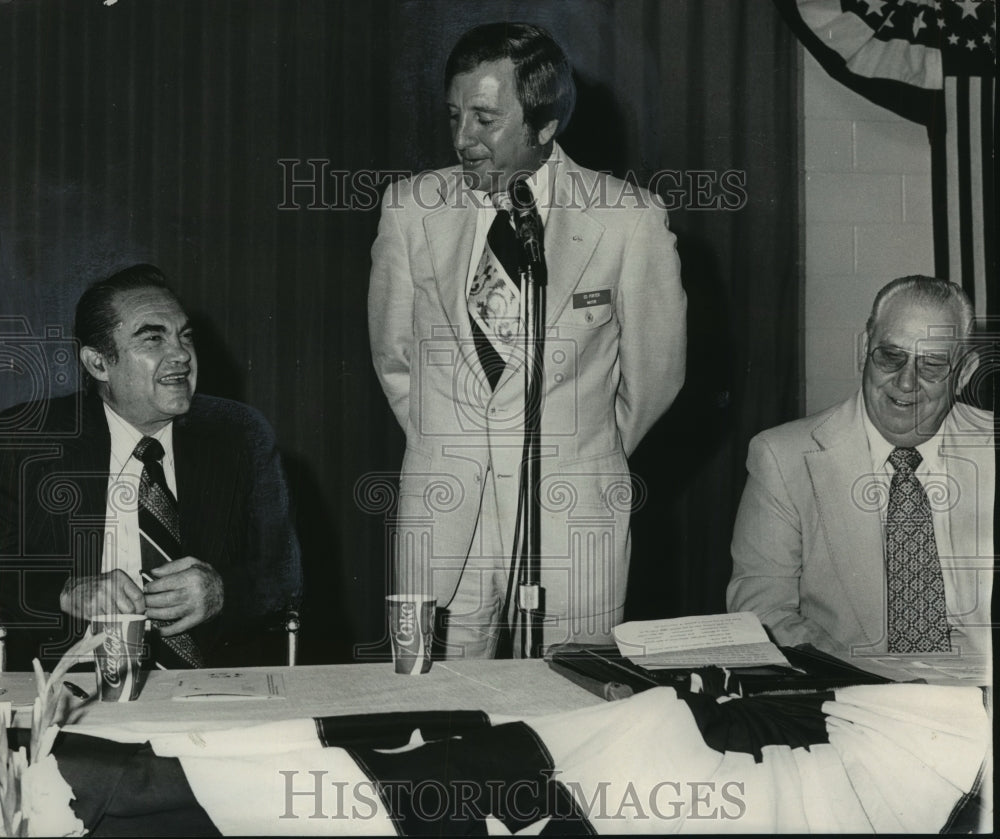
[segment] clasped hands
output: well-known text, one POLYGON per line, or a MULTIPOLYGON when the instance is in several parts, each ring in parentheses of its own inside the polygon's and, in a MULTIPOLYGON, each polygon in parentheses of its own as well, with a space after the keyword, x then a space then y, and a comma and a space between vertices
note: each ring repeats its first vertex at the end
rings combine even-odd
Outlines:
POLYGON ((119 569, 97 575, 72 578, 67 581, 60 596, 60 608, 66 613, 87 619, 98 614, 119 613, 144 614, 150 619, 161 623, 159 630, 163 636, 173 636, 190 630, 219 613, 223 606, 224 588, 221 576, 213 566, 190 556, 161 564, 149 572, 153 579, 141 588, 123 571, 119 569))

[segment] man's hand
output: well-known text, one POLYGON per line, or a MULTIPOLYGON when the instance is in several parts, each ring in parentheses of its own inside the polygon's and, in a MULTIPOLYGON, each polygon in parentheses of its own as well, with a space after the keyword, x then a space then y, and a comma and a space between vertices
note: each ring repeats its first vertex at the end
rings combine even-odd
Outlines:
POLYGON ((63 612, 86 619, 95 615, 116 613, 143 614, 147 608, 143 592, 127 574, 118 568, 109 572, 94 576, 86 576, 71 578, 66 582, 60 595, 60 607, 63 612))
POLYGON ((150 573, 154 580, 145 584, 145 597, 146 613, 149 619, 166 622, 159 630, 163 636, 172 636, 190 630, 219 613, 223 607, 224 589, 222 578, 212 566, 193 557, 189 556, 157 566, 150 573))

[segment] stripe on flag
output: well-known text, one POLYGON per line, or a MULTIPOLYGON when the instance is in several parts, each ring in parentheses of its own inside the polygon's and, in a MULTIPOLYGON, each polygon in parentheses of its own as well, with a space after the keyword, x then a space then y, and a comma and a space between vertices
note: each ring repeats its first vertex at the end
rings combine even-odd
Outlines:
POLYGON ((773 0, 777 8, 804 45, 832 77, 877 104, 928 128, 931 144, 935 274, 961 284, 974 301, 978 318, 997 317, 998 273, 996 258, 996 221, 993 153, 996 105, 995 72, 996 4, 989 0, 773 0))

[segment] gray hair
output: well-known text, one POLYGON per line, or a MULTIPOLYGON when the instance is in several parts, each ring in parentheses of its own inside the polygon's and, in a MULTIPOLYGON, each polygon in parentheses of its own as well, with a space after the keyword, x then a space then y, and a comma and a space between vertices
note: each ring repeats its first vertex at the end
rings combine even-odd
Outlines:
POLYGON ((957 337, 966 338, 971 334, 975 314, 973 304, 961 286, 946 280, 923 275, 910 275, 893 280, 880 289, 874 300, 871 312, 866 323, 866 331, 869 341, 885 306, 891 299, 899 294, 906 294, 912 302, 943 307, 950 307, 959 320, 960 333, 957 337))

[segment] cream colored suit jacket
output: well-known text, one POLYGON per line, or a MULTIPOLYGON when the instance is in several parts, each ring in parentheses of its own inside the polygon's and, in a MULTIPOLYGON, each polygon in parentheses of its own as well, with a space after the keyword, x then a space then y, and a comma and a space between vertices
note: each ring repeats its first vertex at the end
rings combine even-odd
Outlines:
MULTIPOLYGON (((747 464, 749 476, 737 516, 732 546, 734 568, 727 595, 729 611, 754 611, 782 645, 809 643, 834 654, 862 656, 886 651, 886 599, 882 523, 886 493, 871 481, 872 463, 860 412, 864 409, 861 393, 819 414, 767 430, 751 440, 747 464)), ((933 487, 925 484, 932 506, 946 511, 951 544, 937 544, 943 570, 955 595, 948 603, 954 649, 964 652, 989 653, 993 550, 993 512, 995 481, 992 414, 957 403, 943 422, 940 453, 947 475, 932 475, 933 487)))
MULTIPOLYGON (((607 640, 624 604, 632 495, 626 458, 671 403, 684 381, 686 309, 673 234, 667 228, 665 211, 649 193, 576 165, 562 153, 549 181, 553 196, 543 235, 548 273, 542 436, 542 562, 546 601, 546 644, 567 638, 607 640)), ((401 477, 397 529, 392 533, 398 588, 419 588, 437 594, 439 607, 451 601, 470 550, 485 482, 493 481, 505 556, 513 549, 522 441, 524 370, 517 351, 512 352, 496 390, 490 390, 474 347, 465 296, 478 215, 457 167, 423 174, 390 186, 383 199, 379 233, 373 246, 369 301, 369 329, 375 369, 407 442, 401 477)))

